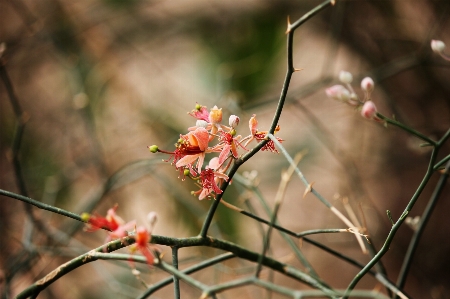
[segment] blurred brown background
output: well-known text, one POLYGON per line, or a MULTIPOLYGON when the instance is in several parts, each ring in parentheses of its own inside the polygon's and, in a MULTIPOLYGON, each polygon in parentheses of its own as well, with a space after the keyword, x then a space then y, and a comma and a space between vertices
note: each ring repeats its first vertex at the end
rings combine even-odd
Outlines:
MULTIPOLYGON (((182 182, 169 164, 161 162, 163 156, 150 154, 145 146, 153 144, 168 150, 195 120, 186 114, 196 104, 223 107, 225 121, 231 113, 242 117, 238 133, 246 137, 248 118, 256 112, 262 130, 267 128, 272 118, 283 82, 286 65, 285 35, 287 15, 293 22, 321 2, 317 1, 180 1, 106 0, 90 1, 42 0, 1 0, 0 5, 0 42, 7 46, 2 58, 27 121, 19 150, 19 159, 27 191, 32 198, 78 213, 94 210, 103 215, 114 203, 119 203, 118 215, 144 223, 147 212, 156 211, 160 217, 154 234, 181 237, 196 236, 211 202, 189 196, 195 185, 188 181, 182 182)), ((392 126, 387 127, 363 119, 353 108, 326 98, 324 89, 336 83, 340 69, 353 72, 355 90, 360 94, 359 81, 369 75, 376 83, 373 99, 380 111, 437 140, 450 128, 450 65, 430 50, 430 39, 440 39, 450 45, 450 2, 445 0, 337 1, 336 5, 317 15, 296 31, 294 45, 294 67, 304 69, 293 76, 286 106, 281 118, 279 134, 291 155, 307 148, 308 154, 299 166, 314 187, 344 213, 342 201, 333 199, 337 193, 350 199, 350 204, 361 219, 360 206, 376 248, 381 247, 391 225, 384 211, 391 210, 394 220, 398 218, 422 179, 429 160, 430 150, 419 146, 421 141, 392 126)), ((0 259, 2 297, 13 296, 60 264, 101 244, 105 236, 101 232, 85 234, 74 221, 33 208, 34 215, 52 229, 49 238, 29 221, 20 202, 1 196, 0 205, 0 259)), ((449 188, 445 188, 417 250, 405 289, 413 298, 450 298, 449 188)), ((145 290, 125 263, 96 262, 85 266, 67 275, 41 294, 38 298, 134 298, 145 290)), ((289 186, 279 217, 281 223, 293 231, 320 228, 346 228, 312 194, 302 199, 304 188, 296 177, 289 186)), ((17 121, 3 81, 0 85, 1 166, 0 188, 19 193, 12 161, 12 144, 17 121)), ((220 206, 210 233, 255 250, 260 250, 262 239, 257 224, 220 206)), ((303 244, 302 249, 322 278, 335 288, 345 288, 359 270, 307 244, 303 244)), ((288 164, 282 155, 261 152, 242 167, 240 172, 258 170, 261 191, 272 206, 281 171, 288 164)), ((412 233, 411 227, 403 225, 383 260, 390 278, 395 281, 412 233)), ((368 261, 351 235, 317 235, 313 238, 364 263, 368 261)), ((251 273, 243 267, 251 264, 232 261, 221 267, 193 275, 208 284, 251 273)), ((245 209, 247 199, 260 215, 266 217, 254 195, 235 182, 224 197, 228 201, 245 209)), ((282 239, 275 232, 271 255, 302 268, 282 239)), ((219 251, 205 248, 181 250, 182 268, 219 251)), ((267 295, 263 289, 250 287, 220 294, 217 298, 259 298, 267 295)), ((411 216, 421 215, 438 179, 436 173, 418 201, 411 216)), ((165 276, 162 272, 141 267, 144 279, 150 284, 165 276)), ((182 298, 199 298, 199 292, 182 283, 182 298)), ((292 288, 307 288, 276 274, 275 282, 292 288)), ((366 289, 381 288, 373 278, 365 277, 358 286, 366 289)), ((155 298, 170 298, 174 295, 170 286, 155 294, 155 298)), ((450 147, 446 144, 437 159, 448 155, 450 147)), ((162 248, 169 259, 171 249, 162 248)))

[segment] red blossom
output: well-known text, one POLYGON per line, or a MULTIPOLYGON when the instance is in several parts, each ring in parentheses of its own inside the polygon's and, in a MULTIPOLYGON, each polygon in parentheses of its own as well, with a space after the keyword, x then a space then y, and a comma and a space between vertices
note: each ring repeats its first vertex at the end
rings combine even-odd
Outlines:
POLYGON ((106 217, 103 217, 97 214, 91 215, 87 214, 83 214, 82 218, 83 217, 87 218, 88 228, 87 226, 86 231, 91 232, 95 231, 99 229, 105 229, 110 230, 106 242, 116 239, 122 238, 128 235, 127 231, 132 229, 135 225, 135 221, 125 223, 123 219, 118 216, 115 212, 118 206, 117 205, 112 208, 108 210, 106 217))
MULTIPOLYGON (((275 153, 279 153, 275 146, 275 142, 274 144, 273 140, 270 140, 260 149, 263 151, 269 151, 275 153)), ((265 135, 266 137, 267 132, 257 132, 254 136, 255 139, 259 142, 265 140, 265 135)), ((276 137, 277 141, 281 142, 284 141, 284 140, 278 137, 276 137)))
POLYGON ((134 247, 135 250, 139 250, 145 257, 149 265, 153 265, 154 261, 154 256, 150 248, 151 235, 144 226, 140 226, 136 229, 136 233, 134 237, 135 241, 134 247))

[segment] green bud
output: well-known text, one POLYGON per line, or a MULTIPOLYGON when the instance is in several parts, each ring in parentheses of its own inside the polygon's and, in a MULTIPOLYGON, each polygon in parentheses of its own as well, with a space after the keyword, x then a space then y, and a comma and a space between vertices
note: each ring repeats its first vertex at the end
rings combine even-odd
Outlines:
POLYGON ((153 146, 148 146, 149 151, 153 153, 159 152, 158 151, 158 146, 156 145, 151 145, 153 146))
POLYGON ((195 109, 198 111, 200 111, 202 107, 201 105, 197 103, 195 106, 195 109))
POLYGON ((184 168, 184 173, 183 171, 184 176, 188 176, 190 172, 190 170, 186 168, 185 170, 184 168))

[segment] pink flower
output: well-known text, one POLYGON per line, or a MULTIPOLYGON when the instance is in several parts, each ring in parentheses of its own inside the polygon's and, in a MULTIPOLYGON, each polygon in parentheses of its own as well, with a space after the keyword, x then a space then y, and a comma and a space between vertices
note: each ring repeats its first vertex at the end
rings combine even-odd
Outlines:
POLYGON ((210 132, 209 141, 212 141, 215 137, 216 133, 221 129, 226 129, 226 127, 220 124, 222 120, 222 109, 215 106, 208 112, 206 107, 201 105, 197 104, 196 109, 187 114, 189 114, 194 117, 198 119, 196 125, 188 128, 189 131, 193 131, 200 127, 204 128, 210 132))
POLYGON ((178 142, 179 146, 177 149, 179 153, 185 155, 175 163, 176 168, 185 167, 191 167, 198 158, 197 167, 197 172, 200 173, 204 160, 206 151, 208 146, 209 138, 209 132, 204 128, 200 127, 193 131, 179 137, 186 142, 178 142))
POLYGON ((195 107, 195 109, 188 113, 190 115, 198 119, 199 120, 203 120, 207 122, 209 122, 209 113, 206 106, 202 106, 197 103, 195 107))
POLYGON ((376 115, 377 113, 377 109, 375 105, 372 101, 368 101, 364 103, 364 104, 361 111, 361 115, 365 118, 370 119, 377 119, 376 115))
POLYGON ((200 174, 201 189, 193 193, 194 195, 198 195, 200 201, 206 197, 211 197, 215 198, 215 194, 211 195, 213 193, 217 194, 221 194, 222 190, 218 186, 221 180, 228 181, 228 176, 216 170, 220 167, 219 160, 216 156, 210 162, 208 166, 205 170, 203 170, 200 174))
MULTIPOLYGON (((243 139, 242 142, 246 141, 243 147, 247 146, 251 141, 256 140, 258 143, 266 139, 266 134, 267 136, 268 131, 258 131, 257 127, 258 123, 257 119, 255 114, 254 113, 249 121, 249 128, 252 134, 248 136, 243 139)), ((273 141, 269 140, 261 149, 263 151, 270 151, 274 153, 278 153, 278 152, 273 141)), ((275 133, 279 131, 280 129, 279 125, 275 129, 275 133)), ((283 139, 276 137, 276 139, 280 142, 284 141, 283 139)))
POLYGON ((238 140, 242 137, 239 135, 235 137, 233 134, 231 134, 236 131, 234 129, 230 131, 233 132, 231 133, 223 131, 219 131, 219 139, 220 143, 214 148, 221 149, 219 156, 219 162, 218 162, 220 165, 225 161, 228 156, 229 153, 231 152, 234 158, 238 158, 239 155, 237 150, 238 146, 239 146, 245 150, 248 151, 238 140))

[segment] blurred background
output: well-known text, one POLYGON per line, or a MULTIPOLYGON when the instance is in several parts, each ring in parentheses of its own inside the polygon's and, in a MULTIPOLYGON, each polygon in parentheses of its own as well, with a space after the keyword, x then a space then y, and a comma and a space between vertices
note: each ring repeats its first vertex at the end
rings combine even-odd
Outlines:
MULTIPOLYGON (((286 69, 286 20, 289 15, 292 23, 321 2, 314 0, 292 1, 245 1, 85 0, 2 0, 0 4, 0 43, 4 43, 2 78, 0 85, 0 188, 23 194, 24 188, 30 197, 77 213, 95 211, 102 215, 116 203, 120 204, 117 212, 122 218, 144 224, 147 212, 156 211, 159 217, 154 233, 174 237, 197 236, 211 201, 200 201, 189 193, 197 188, 190 180, 181 181, 173 166, 160 160, 169 157, 150 154, 146 146, 154 144, 171 151, 176 141, 196 121, 186 113, 192 110, 197 102, 210 108, 215 105, 223 109, 225 121, 231 113, 242 118, 237 134, 248 135, 247 121, 253 113, 257 115, 260 130, 268 130, 279 97, 286 69), (23 133, 19 139, 16 132, 19 119, 14 112, 4 77, 6 71, 22 111, 23 133), (18 183, 17 168, 23 175, 23 190, 18 183), (18 139, 20 143, 19 151, 13 149, 18 139)), ((445 0, 339 1, 296 30, 294 42, 294 66, 303 70, 294 74, 279 125, 283 144, 292 156, 305 149, 307 153, 299 167, 318 191, 345 214, 344 198, 366 228, 376 248, 381 248, 391 226, 385 210, 391 210, 394 220, 399 217, 425 174, 431 149, 419 146, 422 142, 397 128, 362 119, 355 109, 326 97, 324 89, 336 83, 340 69, 353 73, 355 91, 361 96, 360 79, 371 75, 376 85, 372 98, 381 113, 391 116, 437 141, 450 127, 450 64, 431 51, 430 39, 438 39, 450 44, 450 2, 445 0)), ((2 298, 11 298, 59 265, 102 244, 105 232, 87 233, 73 220, 33 208, 34 221, 29 219, 23 204, 11 198, 0 197, 0 278, 2 298)), ((449 188, 445 188, 416 252, 405 289, 413 298, 450 298, 449 188)), ((98 262, 81 267, 61 279, 41 294, 38 298, 135 298, 146 289, 133 275, 127 262, 98 262)), ((289 165, 281 154, 260 152, 243 166, 224 198, 235 205, 267 218, 258 195, 239 183, 258 172, 253 181, 271 208, 280 180, 280 172, 289 165)), ((305 188, 296 176, 291 182, 279 214, 279 223, 294 231, 322 228, 347 228, 311 194, 302 199, 305 188)), ((258 251, 262 249, 261 225, 220 205, 210 234, 258 251)), ((359 270, 308 244, 302 243, 300 247, 320 276, 334 288, 345 288, 359 270)), ((253 273, 253 264, 234 259, 221 265, 192 275, 208 285, 253 273)), ((390 279, 395 281, 413 231, 405 224, 399 231, 383 261, 390 279)), ((311 237, 363 263, 369 261, 350 234, 324 234, 311 237)), ((270 256, 303 269, 284 239, 274 231, 270 256)), ((182 269, 221 252, 208 248, 187 248, 180 251, 182 269)), ((219 294, 219 298, 279 298, 260 288, 248 287, 219 294)), ((440 175, 435 174, 419 199, 410 216, 419 216, 424 209, 440 175)), ((263 276, 289 288, 308 289, 304 285, 265 269, 263 276)), ((140 265, 143 279, 149 284, 167 276, 160 271, 140 265)), ((373 277, 365 277, 357 287, 383 290, 373 277)), ((201 292, 182 283, 182 298, 198 298, 201 292)), ((156 293, 153 298, 172 298, 174 290, 169 286, 156 293)), ((444 145, 437 160, 449 154, 450 146, 444 145)), ((160 247, 169 262, 171 248, 160 247)))

